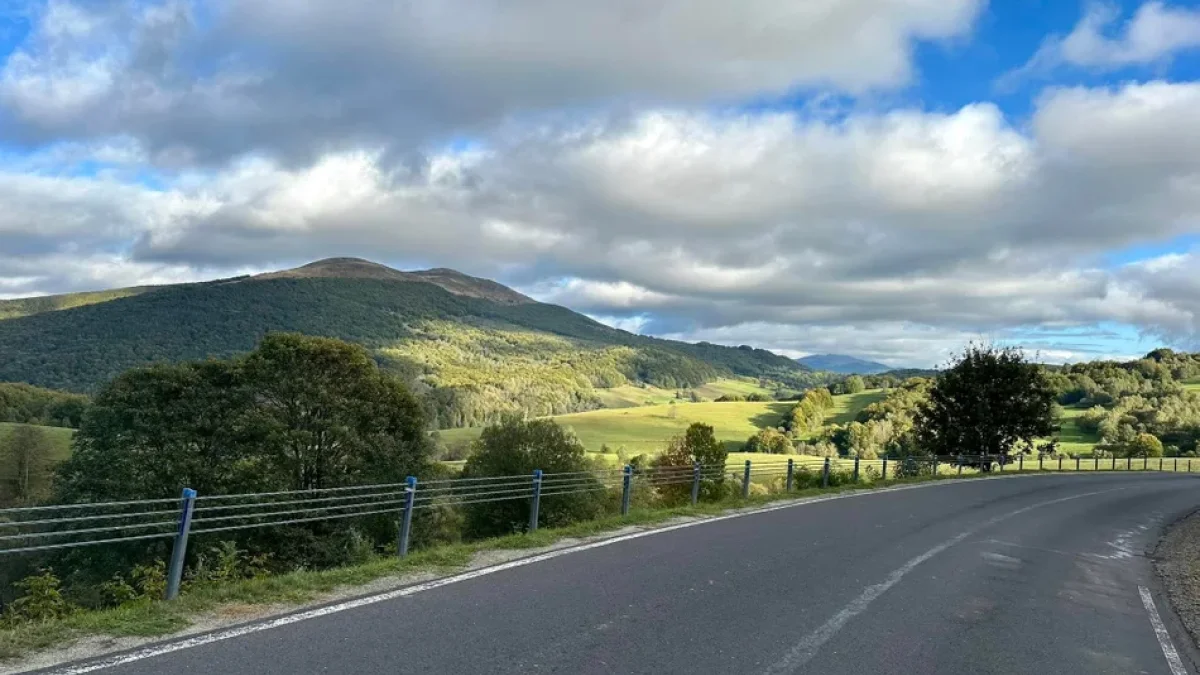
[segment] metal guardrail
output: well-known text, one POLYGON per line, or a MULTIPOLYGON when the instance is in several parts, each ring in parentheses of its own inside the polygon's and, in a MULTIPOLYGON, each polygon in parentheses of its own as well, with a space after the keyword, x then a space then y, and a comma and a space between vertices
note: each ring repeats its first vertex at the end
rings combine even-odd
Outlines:
POLYGON ((168 573, 167 599, 178 595, 189 536, 390 514, 398 518, 398 555, 407 555, 414 512, 423 508, 464 506, 518 500, 530 500, 529 530, 537 530, 541 498, 563 495, 621 491, 620 514, 628 515, 635 486, 655 488, 690 485, 690 502, 697 504, 703 483, 740 481, 740 496, 749 498, 753 483, 771 483, 784 492, 792 492, 800 481, 824 488, 834 484, 889 481, 898 477, 941 475, 950 477, 979 472, 1045 471, 1066 472, 1143 470, 1193 472, 1191 458, 1095 458, 966 456, 898 459, 804 458, 764 455, 761 461, 746 460, 742 467, 729 467, 724 464, 613 469, 565 473, 550 473, 421 481, 412 476, 402 483, 224 495, 199 495, 186 487, 178 498, 52 505, 0 509, 0 556, 157 539, 174 538, 168 573))

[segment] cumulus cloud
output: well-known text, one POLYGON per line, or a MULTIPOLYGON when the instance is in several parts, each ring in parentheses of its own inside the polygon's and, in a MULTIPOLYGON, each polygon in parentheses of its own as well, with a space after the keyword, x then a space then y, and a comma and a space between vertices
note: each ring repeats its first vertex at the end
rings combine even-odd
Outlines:
POLYGON ((517 2, 454 0, 423 2, 305 0, 192 3, 182 0, 142 3, 49 1, 31 36, 7 58, 0 73, 0 100, 13 112, 13 137, 22 141, 129 134, 141 140, 160 163, 224 160, 250 149, 306 162, 329 149, 363 144, 423 147, 431 138, 484 128, 506 117, 577 106, 706 103, 812 87, 855 92, 900 86, 911 78, 914 43, 962 36, 969 31, 984 0, 747 0, 669 0, 648 5, 640 0, 524 0, 517 2))
POLYGON ((1023 78, 1029 76, 1045 75, 1060 67, 1067 66, 1103 71, 1132 66, 1141 66, 1165 63, 1181 52, 1200 48, 1200 9, 1170 6, 1160 1, 1143 3, 1122 25, 1120 8, 1112 3, 1094 2, 1088 5, 1084 15, 1069 34, 1049 37, 1025 65, 1002 76, 998 83, 1003 88, 1010 88, 1023 78))
MULTIPOLYGON (((910 77, 913 43, 963 34, 979 9, 975 0, 876 0, 742 3, 668 2, 652 13, 635 0, 580 4, 531 0, 513 3, 388 3, 222 2, 203 12, 187 2, 77 4, 54 0, 0 70, 5 142, 37 151, 0 159, 0 296, 196 279, 265 269, 333 255, 357 255, 392 263, 449 266, 511 283, 537 298, 566 305, 622 327, 685 338, 769 346, 792 353, 846 351, 895 365, 936 363, 967 339, 1013 338, 1023 325, 1071 329, 1112 321, 1191 345, 1200 329, 1200 292, 1189 274, 1196 252, 1115 267, 1104 263, 1107 253, 1200 231, 1200 84, 1152 82, 1108 88, 1048 88, 1027 119, 1016 121, 986 100, 953 110, 853 108, 849 111, 717 112, 703 104, 805 86, 853 92, 900 85, 910 77)), ((1141 46, 1147 26, 1176 9, 1143 6, 1118 42, 1141 46)), ((1066 337, 1037 343, 1058 359, 1089 352, 1066 337)))

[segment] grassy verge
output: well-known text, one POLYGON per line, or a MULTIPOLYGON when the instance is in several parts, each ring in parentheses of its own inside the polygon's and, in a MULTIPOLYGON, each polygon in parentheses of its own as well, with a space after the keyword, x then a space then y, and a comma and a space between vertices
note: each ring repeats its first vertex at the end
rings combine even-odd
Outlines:
MULTIPOLYGON (((542 548, 564 539, 593 536, 630 526, 651 526, 682 516, 715 516, 734 508, 758 507, 774 502, 937 480, 953 480, 957 476, 945 474, 871 483, 862 483, 826 489, 816 488, 700 503, 696 506, 635 509, 627 516, 613 515, 560 528, 544 528, 535 532, 415 551, 406 558, 381 557, 362 564, 323 571, 304 571, 221 584, 192 585, 174 602, 148 601, 106 610, 80 610, 65 618, 0 629, 0 660, 11 660, 33 651, 57 646, 86 636, 139 637, 165 636, 186 629, 198 615, 230 607, 242 608, 278 604, 303 604, 337 590, 359 586, 381 578, 419 572, 448 574, 466 567, 476 553, 492 550, 516 550, 542 548)), ((1038 473, 1030 468, 1023 473, 1038 473)))

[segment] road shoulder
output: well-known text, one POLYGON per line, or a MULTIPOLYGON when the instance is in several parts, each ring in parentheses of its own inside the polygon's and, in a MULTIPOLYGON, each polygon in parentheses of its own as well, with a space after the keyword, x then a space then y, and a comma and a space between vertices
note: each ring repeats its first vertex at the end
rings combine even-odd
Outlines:
POLYGON ((1176 635, 1181 654, 1193 671, 1200 671, 1200 509, 1168 525, 1153 551, 1152 558, 1160 594, 1169 601, 1168 626, 1176 635))

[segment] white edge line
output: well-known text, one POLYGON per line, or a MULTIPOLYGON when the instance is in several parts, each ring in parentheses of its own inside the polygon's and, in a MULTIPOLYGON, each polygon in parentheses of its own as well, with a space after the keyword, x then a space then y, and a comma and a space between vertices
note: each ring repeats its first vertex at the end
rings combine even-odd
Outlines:
POLYGON ((1139 586, 1138 590, 1149 617, 1159 643, 1173 675, 1187 675, 1187 672, 1156 607, 1150 592, 1145 586, 1139 586))
MULTIPOLYGON (((846 492, 832 495, 800 499, 779 504, 645 530, 534 555, 385 592, 249 624, 155 645, 110 657, 47 671, 47 675, 81 675, 162 655, 350 610, 414 594, 579 552, 590 550, 644 537, 706 524, 834 500, 883 494, 892 492, 999 479, 1058 475, 1037 473, 1033 474, 958 479, 846 492)), ((1174 675, 1188 675, 1182 671, 1174 675)))

